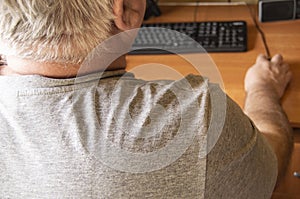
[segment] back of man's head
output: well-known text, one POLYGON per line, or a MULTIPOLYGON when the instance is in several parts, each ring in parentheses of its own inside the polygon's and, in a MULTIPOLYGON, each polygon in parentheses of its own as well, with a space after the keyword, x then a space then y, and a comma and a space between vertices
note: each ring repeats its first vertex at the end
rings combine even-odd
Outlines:
POLYGON ((95 0, 91 1, 81 0, 2 0, 0 4, 0 54, 10 54, 22 58, 30 59, 41 62, 47 61, 50 62, 75 63, 80 63, 93 48, 102 41, 106 39, 111 33, 112 22, 114 18, 113 9, 113 0, 95 0))

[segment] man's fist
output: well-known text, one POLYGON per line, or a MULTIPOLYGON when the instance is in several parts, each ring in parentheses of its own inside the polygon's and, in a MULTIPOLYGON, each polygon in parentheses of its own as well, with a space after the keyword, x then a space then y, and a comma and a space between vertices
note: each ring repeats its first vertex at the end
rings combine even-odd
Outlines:
POLYGON ((292 75, 288 64, 283 61, 283 57, 277 53, 270 61, 263 55, 258 55, 256 62, 247 72, 245 79, 245 91, 248 93, 259 91, 266 91, 266 94, 272 92, 280 99, 283 95, 286 88, 291 79, 292 75))

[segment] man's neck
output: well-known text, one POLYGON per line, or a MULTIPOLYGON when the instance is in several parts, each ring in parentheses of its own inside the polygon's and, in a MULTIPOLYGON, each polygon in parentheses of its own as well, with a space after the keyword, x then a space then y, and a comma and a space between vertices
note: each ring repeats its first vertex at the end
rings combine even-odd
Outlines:
POLYGON ((35 62, 37 61, 23 59, 12 56, 7 56, 7 65, 3 66, 0 66, 0 75, 39 75, 47 77, 58 78, 68 78, 75 77, 79 75, 86 75, 91 73, 104 71, 111 70, 125 69, 126 65, 125 56, 120 57, 115 61, 108 67, 104 68, 98 65, 97 68, 89 68, 83 72, 79 69, 81 69, 81 64, 70 64, 43 62, 35 62), (78 74, 80 70, 81 73, 82 74, 78 74))

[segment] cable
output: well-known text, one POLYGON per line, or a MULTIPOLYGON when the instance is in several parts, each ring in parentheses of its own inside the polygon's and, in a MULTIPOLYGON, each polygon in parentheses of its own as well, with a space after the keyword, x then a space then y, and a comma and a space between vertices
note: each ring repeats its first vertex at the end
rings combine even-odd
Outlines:
POLYGON ((194 10, 194 22, 197 22, 197 18, 198 10, 200 2, 200 0, 197 0, 195 9, 194 10))
POLYGON ((253 10, 247 2, 246 4, 248 8, 252 19, 258 32, 259 32, 262 39, 263 43, 266 53, 267 58, 270 60, 271 58, 270 50, 269 49, 266 39, 265 35, 258 23, 256 19, 256 14, 257 13, 253 12, 253 10))

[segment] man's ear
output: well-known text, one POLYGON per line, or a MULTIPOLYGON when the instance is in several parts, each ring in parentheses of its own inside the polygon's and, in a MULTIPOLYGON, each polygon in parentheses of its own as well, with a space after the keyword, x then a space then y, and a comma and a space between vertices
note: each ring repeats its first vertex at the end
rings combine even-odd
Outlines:
POLYGON ((146 1, 144 0, 114 0, 113 11, 115 16, 115 20, 114 21, 116 26, 119 30, 124 31, 136 28, 139 28, 143 21, 145 10, 146 5, 146 1))

